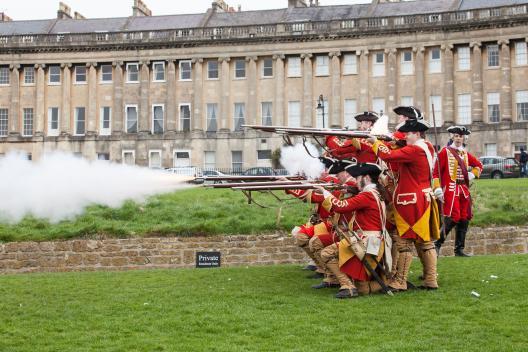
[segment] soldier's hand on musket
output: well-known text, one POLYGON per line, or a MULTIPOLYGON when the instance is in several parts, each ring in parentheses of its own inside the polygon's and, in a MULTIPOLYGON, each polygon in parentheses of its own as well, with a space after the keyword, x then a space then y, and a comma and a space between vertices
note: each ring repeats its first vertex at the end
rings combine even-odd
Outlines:
POLYGON ((442 189, 439 187, 433 191, 433 192, 437 200, 441 202, 444 202, 444 195, 442 189))

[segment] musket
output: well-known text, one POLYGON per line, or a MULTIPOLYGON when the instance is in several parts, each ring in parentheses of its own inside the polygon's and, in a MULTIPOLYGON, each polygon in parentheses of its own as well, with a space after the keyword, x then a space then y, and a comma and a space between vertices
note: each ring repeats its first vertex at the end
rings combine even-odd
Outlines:
MULTIPOLYGON (((360 260, 370 274, 378 283, 381 287, 384 293, 392 297, 394 294, 381 278, 375 270, 370 264, 367 259, 367 254, 366 252, 364 258, 360 260)), ((361 243, 361 240, 354 231, 349 231, 347 230, 343 231, 339 226, 337 222, 333 222, 334 228, 340 238, 344 239, 348 244, 353 252, 352 240, 348 233, 351 233, 358 242, 361 243)), ((355 252, 355 255, 359 257, 355 252)))
POLYGON ((301 180, 297 181, 281 181, 259 182, 245 182, 227 183, 207 184, 202 185, 207 188, 231 188, 248 186, 252 187, 257 186, 279 186, 302 185, 304 181, 301 180))
MULTIPOLYGON (((442 226, 441 229, 442 233, 442 237, 445 239, 446 236, 445 231, 445 217, 443 203, 442 201, 438 201, 440 210, 440 214, 442 222, 442 226)), ((435 115, 434 104, 432 104, 433 128, 434 127, 435 148, 434 148, 437 153, 436 149, 438 145, 439 147, 438 140, 438 135, 436 125, 436 120, 435 115)), ((438 156, 436 158, 436 162, 438 169, 438 177, 440 185, 442 185, 441 176, 440 162, 438 156)))
MULTIPOLYGON (((321 137, 334 136, 344 138, 368 138, 372 136, 368 131, 364 131, 341 129, 327 129, 311 128, 299 127, 275 126, 253 125, 241 125, 245 127, 266 132, 271 132, 284 135, 295 136, 304 136, 321 137)), ((390 136, 384 135, 375 135, 379 140, 390 141, 394 140, 390 136)))
POLYGON ((318 187, 322 187, 326 189, 342 189, 348 187, 348 186, 331 183, 311 183, 289 184, 282 184, 278 184, 262 185, 257 185, 245 184, 241 186, 232 187, 233 190, 250 191, 268 191, 277 190, 300 189, 304 190, 311 189, 315 189, 318 187))
POLYGON ((305 180, 306 178, 302 176, 296 175, 285 175, 255 176, 233 175, 225 175, 223 176, 207 176, 199 177, 195 178, 200 180, 217 182, 218 181, 238 181, 242 182, 247 181, 278 181, 282 179, 295 180, 305 180))

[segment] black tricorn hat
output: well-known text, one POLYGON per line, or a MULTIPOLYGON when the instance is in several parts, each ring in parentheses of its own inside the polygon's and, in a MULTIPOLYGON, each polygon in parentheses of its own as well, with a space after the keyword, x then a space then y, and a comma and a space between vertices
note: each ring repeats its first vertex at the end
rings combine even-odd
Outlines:
POLYGON ((333 164, 338 160, 333 158, 325 156, 320 156, 319 159, 324 165, 326 169, 332 168, 333 164))
POLYGON ((461 135, 470 135, 471 133, 471 132, 467 127, 463 126, 452 126, 448 128, 447 129, 447 130, 449 133, 461 135))
POLYGON ((422 119, 417 120, 415 119, 410 119, 403 122, 396 126, 396 130, 402 132, 423 132, 427 131, 430 127, 429 123, 422 119))
POLYGON ((365 121, 375 122, 379 119, 379 115, 375 112, 371 111, 366 111, 361 114, 359 114, 354 117, 358 122, 365 121))
POLYGON ((346 171, 353 177, 363 176, 366 175, 370 175, 372 179, 377 179, 381 173, 382 172, 381 168, 378 164, 372 163, 357 163, 346 167, 346 171))
POLYGON ((348 160, 344 159, 346 160, 336 160, 331 167, 327 169, 328 174, 336 175, 337 174, 341 172, 345 171, 348 166, 356 164, 356 160, 348 160))
POLYGON ((393 109, 393 111, 398 115, 402 115, 414 120, 423 119, 423 115, 421 111, 415 107, 411 106, 399 106, 393 109))

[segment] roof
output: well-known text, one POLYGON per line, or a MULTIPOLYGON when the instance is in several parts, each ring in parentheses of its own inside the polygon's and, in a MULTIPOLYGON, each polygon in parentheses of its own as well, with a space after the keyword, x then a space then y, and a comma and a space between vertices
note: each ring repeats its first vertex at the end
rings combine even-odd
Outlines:
POLYGON ((322 21, 356 19, 362 18, 407 15, 465 10, 521 4, 528 4, 528 0, 416 0, 412 1, 393 2, 374 4, 366 4, 323 6, 303 8, 294 8, 226 13, 222 12, 206 12, 202 14, 177 15, 89 19, 57 19, 22 21, 0 22, 0 35, 48 34, 65 33, 87 33, 101 31, 115 32, 128 31, 143 31, 206 27, 260 25, 306 21, 322 21))

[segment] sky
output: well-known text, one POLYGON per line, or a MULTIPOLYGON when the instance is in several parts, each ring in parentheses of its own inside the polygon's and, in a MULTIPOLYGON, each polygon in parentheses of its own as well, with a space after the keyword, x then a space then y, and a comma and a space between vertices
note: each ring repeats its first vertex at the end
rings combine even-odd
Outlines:
MULTIPOLYGON (((48 19, 55 18, 59 5, 59 0, 0 0, 0 12, 4 12, 14 20, 48 19)), ((132 15, 132 10, 133 0, 61 0, 71 8, 72 14, 76 11, 88 18, 126 17, 132 15)), ((150 9, 153 15, 186 14, 199 13, 203 13, 210 7, 213 0, 142 0, 150 9)), ((266 9, 285 8, 287 7, 288 0, 226 0, 228 4, 236 9, 239 4, 242 6, 242 11, 266 9)), ((339 5, 348 4, 371 3, 371 0, 320 0, 320 5, 339 5)))

